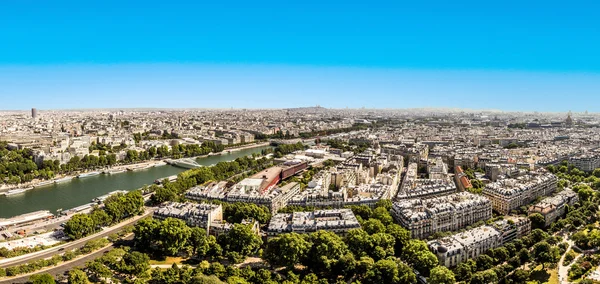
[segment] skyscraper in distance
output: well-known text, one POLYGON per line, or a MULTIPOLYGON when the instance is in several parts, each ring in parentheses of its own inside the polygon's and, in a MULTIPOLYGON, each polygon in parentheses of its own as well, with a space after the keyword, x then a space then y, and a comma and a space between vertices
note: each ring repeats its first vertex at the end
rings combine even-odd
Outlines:
POLYGON ((32 108, 31 111, 32 118, 34 118, 34 120, 37 116, 37 110, 36 108, 32 108))

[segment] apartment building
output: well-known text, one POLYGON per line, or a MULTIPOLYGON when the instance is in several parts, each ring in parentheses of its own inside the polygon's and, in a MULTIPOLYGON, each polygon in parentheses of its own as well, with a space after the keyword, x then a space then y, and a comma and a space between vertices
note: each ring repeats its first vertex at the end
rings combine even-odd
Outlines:
POLYGON ((492 226, 502 233, 502 245, 506 243, 510 242, 516 239, 521 238, 527 235, 531 232, 531 222, 528 217, 508 216, 504 216, 503 219, 494 222, 490 225, 492 226))
POLYGON ((508 214, 510 211, 529 204, 535 200, 538 196, 546 196, 552 193, 556 190, 557 182, 557 177, 550 173, 538 171, 523 175, 516 178, 510 178, 502 179, 490 184, 486 185, 483 191, 483 195, 490 199, 494 209, 502 214, 508 214))
POLYGON ((573 164, 575 167, 583 171, 587 172, 591 172, 595 169, 600 167, 600 155, 592 154, 594 155, 586 155, 588 154, 569 158, 569 163, 573 164))
POLYGON ((425 238, 437 232, 452 231, 459 230, 476 222, 486 220, 492 217, 492 207, 491 203, 487 198, 467 192, 461 192, 445 196, 427 199, 411 199, 401 200, 394 203, 391 212, 392 215, 397 222, 409 230, 414 238, 425 238))
POLYGON ((223 221, 223 211, 221 205, 202 203, 192 203, 188 202, 184 203, 173 202, 169 202, 156 209, 154 212, 153 217, 157 219, 163 220, 167 218, 176 218, 185 221, 189 226, 200 227, 204 228, 209 234, 211 225, 214 223, 219 223, 223 221))
POLYGON ((232 203, 236 202, 249 203, 266 206, 273 213, 277 212, 280 208, 287 206, 289 201, 300 192, 300 183, 292 182, 280 187, 278 186, 269 187, 263 190, 260 185, 264 183, 262 179, 246 179, 231 188, 227 188, 223 183, 212 184, 205 186, 194 187, 185 193, 185 197, 191 200, 203 201, 204 200, 218 200, 232 203), (257 180, 253 184, 252 180, 257 180))
MULTIPOLYGON (((377 175, 375 179, 371 179, 369 183, 362 183, 355 185, 352 183, 345 185, 335 191, 330 189, 330 185, 334 185, 333 181, 340 171, 327 172, 317 176, 309 183, 309 187, 292 198, 288 203, 289 205, 306 206, 312 206, 321 208, 326 207, 339 208, 349 205, 365 205, 373 208, 377 202, 382 199, 392 199, 397 193, 398 185, 398 181, 400 174, 395 168, 387 168, 385 172, 377 175)), ((356 176, 362 176, 367 173, 363 171, 357 172, 350 170, 356 176)))
POLYGON ((318 210, 311 212, 303 212, 283 213, 275 214, 271 219, 267 231, 267 236, 275 236, 279 234, 292 232, 299 233, 308 233, 315 232, 319 230, 325 230, 334 232, 337 234, 344 234, 352 229, 362 228, 351 209, 334 209, 332 210, 318 210))
POLYGON ((530 233, 531 223, 528 218, 507 216, 505 219, 497 221, 489 225, 482 226, 450 236, 428 242, 428 247, 438 258, 440 264, 449 267, 453 267, 472 258, 475 258, 489 250, 503 245, 517 238, 520 238, 530 233))
POLYGON ((473 188, 473 187, 469 179, 460 166, 456 166, 455 169, 455 173, 454 177, 456 185, 460 192, 461 191, 465 191, 465 190, 473 188))
POLYGON ((530 206, 529 211, 530 214, 535 213, 539 213, 544 216, 545 220, 545 226, 548 226, 555 221, 561 216, 565 215, 566 206, 571 206, 580 200, 579 199, 577 193, 570 189, 565 189, 554 196, 550 197, 544 199, 538 203, 530 206))
POLYGON ((472 258, 475 258, 489 250, 500 246, 502 242, 501 232, 491 226, 482 226, 470 230, 447 237, 428 242, 428 247, 438 258, 440 265, 443 265, 447 267, 453 267, 472 258))
POLYGON ((447 173, 447 167, 440 158, 436 160, 436 164, 429 168, 430 178, 418 178, 418 163, 412 163, 409 164, 397 196, 398 199, 430 198, 432 198, 449 194, 456 192, 456 186, 449 177, 447 173))

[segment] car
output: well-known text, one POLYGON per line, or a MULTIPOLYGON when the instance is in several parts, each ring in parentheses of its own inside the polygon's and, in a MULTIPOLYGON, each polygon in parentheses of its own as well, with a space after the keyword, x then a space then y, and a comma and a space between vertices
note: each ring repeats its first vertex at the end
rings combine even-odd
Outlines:
POLYGON ((58 251, 64 251, 66 249, 64 248, 59 248, 58 251))

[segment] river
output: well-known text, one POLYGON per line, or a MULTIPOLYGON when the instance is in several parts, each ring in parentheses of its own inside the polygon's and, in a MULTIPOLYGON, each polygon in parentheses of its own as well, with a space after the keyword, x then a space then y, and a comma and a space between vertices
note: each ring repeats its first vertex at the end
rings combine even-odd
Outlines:
MULTIPOLYGON (((166 165, 150 168, 145 170, 108 175, 103 174, 80 179, 76 178, 69 182, 51 185, 30 190, 22 194, 9 196, 0 196, 0 218, 5 218, 40 210, 50 210, 53 214, 59 209, 70 209, 90 202, 94 198, 116 190, 134 190, 153 183, 156 179, 178 174, 186 169, 166 165)), ((260 153, 263 149, 270 148, 270 146, 261 146, 263 147, 250 148, 215 156, 204 157, 196 159, 199 164, 205 166, 213 165, 219 162, 230 161, 240 157, 250 155, 254 153, 260 153)))

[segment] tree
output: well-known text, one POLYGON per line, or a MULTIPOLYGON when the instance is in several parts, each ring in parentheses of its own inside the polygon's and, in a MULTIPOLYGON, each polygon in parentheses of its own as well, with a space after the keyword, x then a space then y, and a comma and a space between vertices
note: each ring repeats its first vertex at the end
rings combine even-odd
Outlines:
POLYGON ((414 239, 409 241, 402 253, 403 259, 405 260, 422 275, 427 277, 432 269, 438 265, 438 260, 436 256, 429 250, 426 243, 421 240, 416 240, 414 239))
POLYGON ((209 276, 205 275, 199 275, 195 277, 194 277, 190 283, 191 284, 226 284, 219 279, 219 278, 214 275, 209 276))
POLYGON ((522 248, 518 253, 518 257, 521 264, 525 263, 529 261, 530 261, 531 257, 529 252, 528 249, 524 248, 522 248))
POLYGON ((275 238, 270 239, 267 243, 264 255, 263 254, 264 259, 272 265, 282 265, 291 268, 302 260, 310 249, 310 243, 307 241, 300 235, 296 233, 289 233, 287 234, 283 234, 275 238))
POLYGON ((122 261, 120 266, 121 270, 134 277, 138 277, 145 273, 149 268, 149 262, 150 258, 146 254, 135 251, 129 252, 123 256, 122 261))
POLYGON ((228 222, 233 223, 241 223, 242 220, 252 218, 258 221, 259 223, 264 224, 268 223, 271 217, 270 211, 267 207, 254 204, 250 203, 241 203, 237 202, 239 203, 227 204, 224 208, 224 215, 228 222))
POLYGON ((528 245, 532 245, 540 242, 547 239, 549 236, 549 234, 548 233, 543 231, 540 229, 535 229, 531 231, 531 233, 526 237, 530 240, 528 245))
POLYGON ((530 273, 526 270, 520 269, 516 269, 518 270, 515 270, 511 277, 511 278, 514 282, 515 283, 527 283, 525 282, 529 279, 530 273))
POLYGON ((429 283, 436 284, 452 284, 456 282, 454 273, 444 266, 437 266, 431 270, 429 281, 429 283))
POLYGON ((175 201, 177 198, 177 193, 170 188, 166 187, 160 187, 158 188, 157 188, 153 195, 151 197, 152 202, 155 204, 160 204, 167 201, 175 201))
POLYGON ((364 284, 387 283, 416 283, 416 276, 410 267, 403 263, 398 260, 385 259, 377 262, 374 265, 366 274, 364 280, 364 284))
POLYGON ((381 200, 377 201, 375 205, 376 209, 378 208, 382 208, 386 211, 384 212, 389 212, 392 208, 392 201, 388 199, 379 199, 381 200))
POLYGON ((193 254, 196 255, 205 256, 207 252, 208 252, 210 248, 206 230, 202 228, 198 227, 192 227, 191 230, 191 234, 188 242, 192 249, 193 254))
POLYGON ((104 210, 97 208, 91 212, 90 216, 93 221, 95 227, 98 228, 109 225, 112 221, 112 219, 104 210))
POLYGON ((369 252, 372 248, 371 236, 366 232, 362 229, 353 229, 347 232, 345 237, 345 241, 348 246, 350 250, 356 257, 360 257, 367 256, 369 252))
POLYGON ((45 273, 41 273, 43 274, 37 274, 33 275, 29 278, 29 282, 30 282, 33 284, 54 284, 56 283, 54 279, 51 274, 45 273))
POLYGON ((249 282, 243 278, 238 276, 231 276, 227 278, 227 284, 250 284, 250 282, 249 282))
POLYGON ((159 249, 162 254, 171 256, 175 255, 180 251, 187 245, 187 240, 191 237, 191 232, 190 228, 186 225, 184 221, 178 219, 172 218, 168 218, 161 222, 158 228, 158 237, 159 249))
POLYGON ((584 186, 586 187, 581 188, 577 191, 580 201, 590 201, 596 192, 590 187, 586 185, 584 186))
POLYGON ((472 275, 472 269, 468 264, 464 263, 460 263, 456 268, 455 270, 456 274, 456 280, 468 282, 471 279, 472 275))
POLYGON ((227 234, 219 236, 218 240, 220 245, 227 251, 239 252, 242 256, 247 256, 256 253, 262 244, 262 239, 257 234, 253 232, 251 226, 242 224, 234 224, 231 230, 227 234))
POLYGON ((555 263, 559 262, 560 254, 557 247, 551 247, 547 242, 543 241, 542 242, 536 243, 533 248, 533 257, 536 262, 542 264, 544 268, 546 263, 555 263))
POLYGON ((390 213, 389 214, 389 209, 386 209, 386 207, 378 207, 373 211, 372 218, 380 220, 385 226, 389 225, 393 223, 393 219, 390 213))
POLYGON ((86 274, 86 273, 79 269, 76 268, 69 271, 68 282, 70 284, 88 284, 89 282, 88 278, 86 274))
POLYGON ((362 223, 363 230, 370 234, 380 233, 385 232, 386 228, 384 224, 379 220, 377 219, 372 218, 362 223))
POLYGON ((486 271, 481 271, 474 274, 473 275, 470 282, 472 284, 484 284, 495 283, 498 281, 498 277, 494 271, 492 270, 484 270, 486 271))
POLYGON ((136 223, 133 230, 134 236, 135 246, 139 249, 145 250, 149 250, 158 239, 158 229, 161 224, 158 220, 150 218, 146 218, 141 220, 136 223))
POLYGON ((64 229, 65 234, 67 234, 70 238, 75 239, 79 239, 88 235, 95 231, 95 226, 94 222, 91 217, 86 214, 74 214, 66 223, 64 229))
POLYGON ((532 229, 543 229, 545 226, 545 220, 544 216, 539 213, 534 213, 530 215, 529 214, 529 219, 531 222, 532 229))
POLYGON ((386 227, 386 233, 394 237, 395 241, 395 245, 394 249, 395 251, 395 255, 397 256, 401 255, 403 249, 408 243, 411 237, 411 234, 408 230, 397 224, 391 224, 386 227))
POLYGON ((308 240, 312 245, 302 261, 303 264, 311 268, 313 271, 323 273, 329 273, 331 269, 341 257, 348 253, 348 247, 339 236, 332 232, 320 230, 309 235, 308 240))
POLYGON ((477 269, 481 271, 486 270, 492 268, 494 261, 490 256, 486 255, 479 255, 477 258, 476 262, 477 264, 477 269))
POLYGON ((114 194, 108 197, 104 202, 104 209, 109 216, 111 216, 112 221, 118 222, 124 218, 125 216, 125 209, 123 205, 124 201, 123 194, 118 193, 120 194, 114 194))
POLYGON ((493 250, 494 254, 494 258, 496 259, 496 262, 502 263, 506 261, 510 256, 508 249, 504 247, 500 247, 493 250))
POLYGON ((370 246, 367 250, 368 255, 372 257, 377 260, 385 258, 389 256, 394 256, 395 252, 394 248, 395 246, 395 241, 394 237, 388 234, 384 233, 376 233, 369 237, 370 242, 370 246))
MULTIPOLYGON (((365 205, 359 205, 361 206, 352 205, 354 206, 349 206, 349 207, 357 217, 361 217, 359 218, 363 220, 367 220, 372 217, 370 216, 373 214, 373 210, 369 207, 365 205)), ((333 186, 335 187, 334 183, 333 186)))

